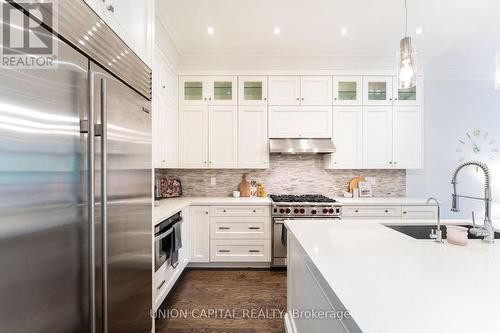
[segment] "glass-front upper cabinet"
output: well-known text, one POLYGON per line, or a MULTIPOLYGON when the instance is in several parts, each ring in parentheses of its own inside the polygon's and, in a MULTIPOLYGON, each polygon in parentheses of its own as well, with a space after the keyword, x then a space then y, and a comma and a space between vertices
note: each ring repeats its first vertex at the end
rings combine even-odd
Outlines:
POLYGON ((422 97, 423 93, 423 77, 419 76, 417 77, 416 86, 411 88, 405 89, 400 89, 398 86, 398 78, 396 75, 393 79, 393 93, 394 105, 421 105, 423 101, 422 97))
POLYGON ((363 103, 362 90, 362 76, 333 76, 333 105, 360 105, 363 103))
POLYGON ((392 105, 393 93, 392 76, 364 76, 363 79, 363 105, 392 105))
POLYGON ((208 90, 209 89, 208 101, 210 105, 237 105, 237 76, 215 76, 213 77, 207 77, 208 90))
POLYGON ((237 81, 236 76, 227 76, 184 76, 179 78, 179 101, 180 105, 237 105, 237 81))
POLYGON ((267 105, 267 76, 240 76, 239 79, 238 91, 239 93, 239 105, 267 105))
POLYGON ((208 100, 208 94, 206 81, 206 77, 183 76, 179 78, 179 105, 202 105, 207 104, 208 100))

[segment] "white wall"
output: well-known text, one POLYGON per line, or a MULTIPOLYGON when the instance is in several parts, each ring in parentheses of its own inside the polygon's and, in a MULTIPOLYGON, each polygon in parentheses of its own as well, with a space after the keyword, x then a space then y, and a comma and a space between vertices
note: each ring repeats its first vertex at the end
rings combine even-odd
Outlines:
MULTIPOLYGON (((475 211, 477 216, 484 216, 484 203, 461 199, 461 213, 450 212, 452 187, 450 182, 453 170, 459 163, 459 159, 462 155, 468 159, 479 159, 488 164, 492 172, 493 180, 493 215, 500 219, 500 154, 496 153, 491 154, 496 160, 489 160, 487 155, 476 155, 471 152, 470 143, 466 145, 465 153, 457 153, 456 149, 461 145, 458 139, 467 140, 466 132, 472 133, 475 128, 481 129, 483 135, 486 130, 490 139, 496 139, 497 143, 490 146, 500 148, 500 90, 494 90, 494 70, 489 70, 490 77, 477 78, 469 75, 460 77, 453 76, 443 77, 436 75, 431 69, 426 72, 425 93, 425 168, 421 171, 407 171, 407 195, 421 197, 433 196, 439 199, 442 204, 443 216, 451 218, 462 217, 470 217, 471 211, 475 211)), ((470 195, 479 196, 484 196, 483 186, 484 176, 473 169, 466 169, 459 175, 459 193, 470 195)), ((490 147, 481 147, 485 149, 490 147)))

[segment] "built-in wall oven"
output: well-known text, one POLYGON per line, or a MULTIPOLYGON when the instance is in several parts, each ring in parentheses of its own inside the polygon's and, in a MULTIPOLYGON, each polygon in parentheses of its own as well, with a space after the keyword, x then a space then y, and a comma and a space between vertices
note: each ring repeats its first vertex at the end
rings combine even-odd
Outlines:
POLYGON ((155 226, 154 250, 155 256, 155 272, 165 263, 171 258, 172 250, 174 244, 174 240, 173 235, 174 225, 178 223, 183 221, 181 211, 172 216, 155 226))
POLYGON ((273 235, 272 246, 272 267, 283 267, 287 265, 287 230, 284 224, 285 220, 329 220, 333 222, 339 220, 341 216, 341 204, 332 199, 319 195, 303 195, 299 196, 293 195, 271 195, 270 197, 273 202, 271 214, 272 214, 273 235))

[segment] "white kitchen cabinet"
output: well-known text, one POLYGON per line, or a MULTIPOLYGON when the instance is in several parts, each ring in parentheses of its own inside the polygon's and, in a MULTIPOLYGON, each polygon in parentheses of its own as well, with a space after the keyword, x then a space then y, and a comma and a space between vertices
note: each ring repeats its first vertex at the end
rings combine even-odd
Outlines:
POLYGON ((332 105, 332 76, 301 76, 301 105, 325 106, 332 105))
POLYGON ((363 101, 362 88, 363 83, 362 76, 333 76, 333 105, 362 105, 363 101))
POLYGON ((423 77, 419 76, 417 77, 416 86, 408 89, 400 89, 398 86, 398 78, 396 75, 393 79, 393 104, 396 106, 414 106, 423 105, 423 92, 424 94, 423 85, 423 77))
POLYGON ((275 106, 269 108, 269 134, 271 138, 332 138, 332 106, 275 106))
POLYGON ((238 92, 239 96, 238 103, 241 106, 245 105, 258 106, 267 106, 268 90, 267 84, 268 80, 267 76, 240 76, 238 79, 238 92))
POLYGON ((333 141, 336 147, 336 152, 325 156, 325 159, 331 164, 326 166, 327 168, 344 169, 361 169, 363 165, 363 110, 361 106, 342 106, 333 108, 333 141))
POLYGON ((177 86, 178 80, 173 70, 167 64, 166 56, 158 50, 155 54, 153 66, 153 92, 152 96, 153 100, 152 120, 153 128, 153 166, 156 168, 174 168, 178 167, 178 115, 179 112, 177 104, 177 86))
POLYGON ((342 206, 342 219, 380 219, 382 218, 386 219, 400 219, 401 215, 402 209, 400 205, 390 205, 388 206, 380 205, 353 206, 342 206))
POLYGON ((229 239, 221 239, 217 240, 211 240, 210 259, 211 262, 271 262, 271 244, 270 240, 251 240, 229 239))
POLYGON ((381 106, 377 107, 363 107, 363 168, 368 169, 383 169, 392 168, 393 162, 392 156, 393 148, 392 110, 392 106, 381 106))
POLYGON ((179 166, 182 168, 208 168, 208 107, 204 106, 197 106, 183 106, 179 108, 179 166))
POLYGON ((184 76, 179 78, 179 103, 181 106, 186 105, 208 105, 209 88, 209 84, 207 81, 207 77, 201 76, 184 76))
POLYGON ((183 76, 179 78, 179 101, 180 105, 237 105, 237 76, 183 76))
POLYGON ((205 263, 210 261, 210 225, 209 206, 191 206, 189 212, 189 219, 190 247, 189 251, 190 255, 190 262, 205 263))
POLYGON ((151 0, 138 1, 134 0, 84 0, 105 23, 149 66, 152 67, 152 57, 154 21, 154 2, 151 0))
POLYGON ((300 83, 301 81, 299 76, 270 76, 269 79, 269 105, 288 105, 286 106, 300 105, 300 83))
POLYGON ((268 168, 269 162, 268 134, 267 123, 267 106, 254 105, 256 106, 240 106, 238 112, 239 112, 238 123, 238 168, 246 168, 259 169, 268 168))
POLYGON ((438 207, 431 205, 425 205, 421 206, 402 206, 402 219, 406 219, 410 220, 415 219, 428 219, 432 220, 437 219, 438 213, 438 207))
POLYGON ((363 105, 393 105, 393 80, 392 76, 364 76, 363 79, 363 105))
POLYGON ((211 168, 237 168, 238 146, 238 135, 237 131, 238 127, 238 110, 236 106, 209 106, 209 128, 208 132, 209 158, 208 166, 211 168))
POLYGON ((215 76, 207 79, 208 85, 208 89, 209 97, 208 95, 209 105, 237 105, 238 98, 237 91, 237 76, 215 76))
POLYGON ((422 149, 423 145, 422 134, 422 111, 420 107, 416 106, 401 106, 393 108, 393 167, 400 169, 417 169, 423 167, 423 158, 422 149))

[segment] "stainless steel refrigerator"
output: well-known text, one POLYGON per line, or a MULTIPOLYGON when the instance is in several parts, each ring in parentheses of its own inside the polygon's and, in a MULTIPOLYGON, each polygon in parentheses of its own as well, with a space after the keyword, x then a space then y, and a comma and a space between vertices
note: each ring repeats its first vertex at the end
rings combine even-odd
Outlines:
MULTIPOLYGON (((151 71, 81 0, 59 1, 57 31, 44 23, 47 36, 52 36, 57 47, 57 69, 0 69, 0 333, 52 332, 150 332, 152 321, 150 315, 152 303, 152 224, 151 118, 150 113, 151 71), (79 37, 98 22, 102 22, 86 45, 79 43, 79 37), (131 55, 114 66, 108 65, 109 53, 131 55)), ((21 11, 21 3, 12 7, 21 11)))

